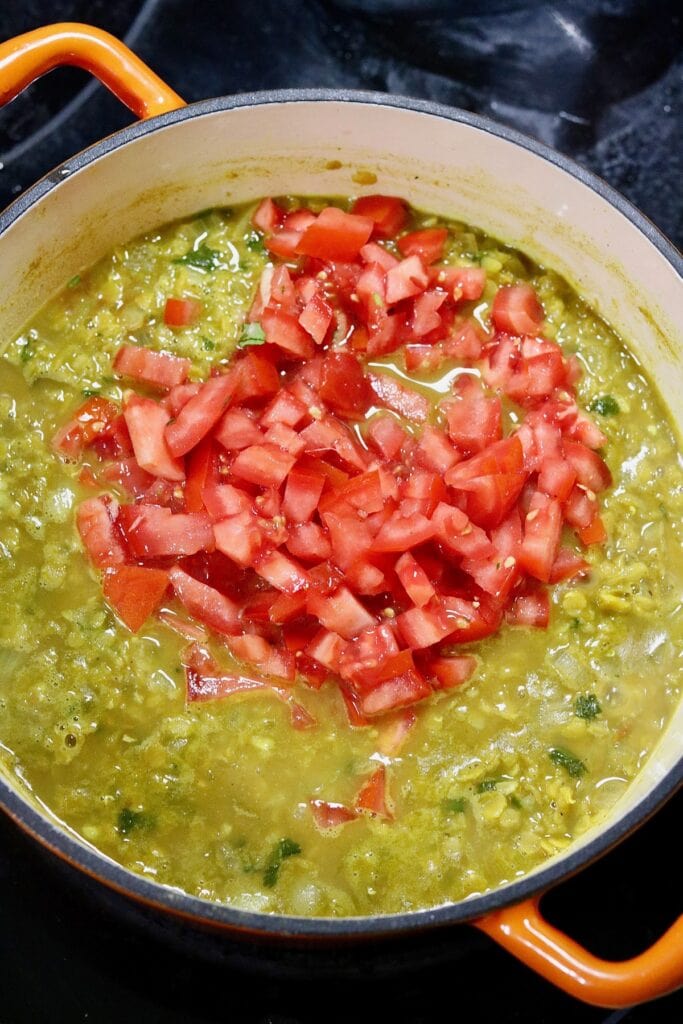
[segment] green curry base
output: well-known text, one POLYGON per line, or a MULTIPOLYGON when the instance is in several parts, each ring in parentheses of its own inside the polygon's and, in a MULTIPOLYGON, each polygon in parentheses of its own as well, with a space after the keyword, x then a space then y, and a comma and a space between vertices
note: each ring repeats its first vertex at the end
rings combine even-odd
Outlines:
MULTIPOLYGON (((489 285, 474 314, 484 321, 496 286, 528 278, 544 303, 549 332, 585 366, 578 394, 610 439, 605 451, 616 485, 602 498, 608 544, 590 548, 591 578, 553 587, 549 630, 510 627, 472 647, 480 665, 466 687, 425 702, 403 748, 389 762, 395 821, 364 817, 326 835, 316 829, 308 804, 314 798, 349 804, 379 759, 376 728, 350 729, 338 688, 328 683, 317 693, 298 682, 294 690, 319 721, 315 730, 293 731, 285 704, 261 695, 186 706, 181 638, 153 619, 134 637, 105 606, 96 574, 89 568, 74 526, 74 507, 88 493, 76 482, 79 469, 53 457, 48 440, 87 394, 122 395, 111 373, 111 357, 124 340, 193 357, 197 377, 234 349, 266 256, 246 210, 204 212, 118 249, 68 285, 7 348, 0 366, 0 764, 17 786, 27 786, 58 819, 109 857, 148 878, 237 908, 302 915, 358 915, 412 910, 465 898, 519 877, 566 847, 607 812, 626 790, 659 739, 679 695, 683 630, 680 599, 683 564, 680 532, 683 480, 680 457, 661 402, 626 349, 562 279, 471 227, 452 223, 447 262, 486 267, 489 285), (205 312, 197 325, 177 331, 162 324, 165 298, 183 293, 201 298, 205 312), (201 244, 222 254, 221 266, 201 268, 176 260, 201 244)), ((424 388, 436 397, 449 383, 422 378, 424 388)), ((435 223, 435 218, 415 215, 415 227, 435 223)))

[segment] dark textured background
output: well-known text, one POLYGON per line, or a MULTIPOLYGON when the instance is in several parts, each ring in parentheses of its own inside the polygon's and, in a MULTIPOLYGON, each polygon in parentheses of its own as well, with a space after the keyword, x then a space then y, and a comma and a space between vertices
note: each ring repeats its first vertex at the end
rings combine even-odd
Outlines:
MULTIPOLYGON (((570 0, 553 4, 519 0, 304 0, 237 4, 180 0, 26 0, 3 0, 0 17, 0 39, 53 20, 87 20, 122 35, 187 100, 254 89, 316 86, 375 89, 448 103, 488 115, 545 141, 603 176, 643 210, 674 242, 683 243, 683 155, 681 23, 680 4, 663 0, 570 0)), ((289 958, 197 938, 158 924, 57 865, 5 819, 0 817, 0 1024, 58 1024, 65 1022, 175 1024, 229 1021, 248 1024, 309 1024, 350 1020, 429 1024, 445 1019, 552 1024, 568 1021, 640 1024, 683 1020, 683 1001, 678 996, 628 1011, 603 1011, 583 1007, 551 988, 474 931, 464 928, 389 947, 376 944, 336 958, 320 954, 289 958)), ((634 955, 669 925, 681 908, 680 797, 610 855, 546 897, 543 907, 550 918, 600 955, 616 958, 634 955)), ((0 208, 60 161, 129 121, 129 114, 81 71, 54 72, 0 113, 0 208)))

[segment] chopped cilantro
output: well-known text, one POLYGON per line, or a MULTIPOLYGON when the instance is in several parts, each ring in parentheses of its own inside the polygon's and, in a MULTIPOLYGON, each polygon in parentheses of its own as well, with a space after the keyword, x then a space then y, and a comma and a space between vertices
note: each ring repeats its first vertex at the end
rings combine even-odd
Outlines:
POLYGON ((153 820, 149 815, 144 812, 138 812, 128 808, 123 808, 120 812, 117 819, 117 831, 124 835, 128 835, 133 830, 139 828, 147 828, 153 826, 153 820))
POLYGON ((612 395, 603 395, 595 397, 589 406, 590 411, 599 413, 601 416, 606 417, 616 415, 621 411, 617 401, 612 395))
POLYGON ((208 272, 215 270, 222 265, 222 254, 219 252, 210 248, 204 244, 192 250, 183 256, 172 260, 176 264, 184 264, 203 271, 208 272))
POLYGON ((260 323, 256 322, 252 322, 243 324, 242 333, 238 345, 242 347, 263 345, 267 339, 260 323))
POLYGON ((33 357, 33 353, 30 346, 30 342, 28 342, 20 348, 20 358, 22 363, 26 363, 33 357))
POLYGON ((580 718, 588 720, 594 719, 602 711, 601 706, 595 694, 589 693, 587 694, 580 694, 576 697, 575 706, 575 715, 580 718))
POLYGON ((67 283, 67 287, 71 289, 76 287, 81 281, 81 277, 79 274, 75 274, 67 283))
POLYGON ((100 391, 96 389, 92 388, 84 388, 81 393, 84 398, 88 398, 98 396, 100 395, 100 391))
POLYGON ((251 231, 247 237, 246 235, 246 247, 252 252, 261 253, 265 251, 264 246, 263 237, 260 232, 255 231, 251 231))
POLYGON ((574 630, 578 630, 581 626, 581 620, 577 617, 573 617, 570 623, 570 628, 574 630))
POLYGON ((263 876, 263 885, 269 888, 273 887, 277 882, 280 870, 285 859, 301 853, 301 848, 299 844, 288 838, 283 838, 277 842, 271 853, 265 868, 263 876))
POLYGON ((565 748, 557 747, 549 750, 549 757, 554 764, 565 769, 569 776, 576 779, 586 772, 586 766, 584 762, 570 751, 565 748))
POLYGON ((522 803, 520 799, 514 794, 508 795, 508 802, 511 807, 518 810, 522 809, 522 803))
POLYGON ((205 351, 213 351, 215 348, 215 343, 209 339, 203 336, 202 341, 202 345, 205 351))
POLYGON ((449 813, 464 813, 467 806, 467 800, 463 797, 458 797, 456 798, 445 799, 442 804, 444 812, 449 813))

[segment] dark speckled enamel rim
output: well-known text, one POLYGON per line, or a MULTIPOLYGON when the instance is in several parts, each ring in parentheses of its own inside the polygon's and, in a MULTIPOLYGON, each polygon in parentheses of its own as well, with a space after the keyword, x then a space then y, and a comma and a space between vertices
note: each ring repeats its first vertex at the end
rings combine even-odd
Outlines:
MULTIPOLYGON (((192 897, 132 873, 77 840, 34 809, 5 781, 0 778, 0 805, 18 825, 61 858, 110 887, 145 904, 187 919, 252 936, 337 941, 396 935, 473 920, 546 891, 600 857, 648 819, 683 783, 683 756, 667 775, 631 810, 584 847, 532 875, 481 896, 427 910, 381 916, 335 919, 314 919, 240 911, 192 897)), ((471 113, 434 103, 378 93, 340 90, 283 90, 209 99, 132 125, 99 142, 65 162, 24 193, 0 215, 0 234, 70 175, 136 139, 184 120, 234 109, 280 103, 343 102, 402 109, 463 124, 524 148, 584 184, 627 218, 671 264, 679 276, 683 276, 683 257, 649 220, 606 183, 571 160, 540 143, 513 130, 471 113)))

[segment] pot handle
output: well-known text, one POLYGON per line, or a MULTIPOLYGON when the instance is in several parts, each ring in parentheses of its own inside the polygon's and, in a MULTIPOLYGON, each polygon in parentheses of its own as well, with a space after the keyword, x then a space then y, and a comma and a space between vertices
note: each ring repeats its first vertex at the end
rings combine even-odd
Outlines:
POLYGON ((598 958, 546 921, 540 911, 538 898, 495 912, 471 923, 524 963, 546 979, 569 994, 589 1004, 607 1008, 623 1008, 668 994, 683 985, 683 915, 651 947, 630 960, 614 962, 598 958))
POLYGON ((140 118, 146 118, 185 106, 184 101, 116 37, 107 32, 85 24, 64 22, 42 27, 18 36, 0 44, 0 106, 10 101, 37 78, 60 65, 75 65, 91 72, 112 92, 140 118))

